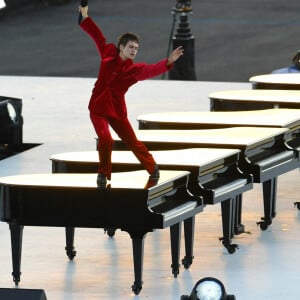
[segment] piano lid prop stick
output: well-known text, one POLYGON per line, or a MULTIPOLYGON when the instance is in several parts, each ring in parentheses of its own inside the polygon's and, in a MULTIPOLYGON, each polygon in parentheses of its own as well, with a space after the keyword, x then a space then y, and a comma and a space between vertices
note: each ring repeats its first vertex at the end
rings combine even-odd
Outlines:
MULTIPOLYGON (((88 0, 81 0, 80 3, 81 8, 82 7, 86 7, 88 4, 88 0)), ((82 19, 82 15, 80 11, 79 13, 78 24, 80 24, 82 19)))

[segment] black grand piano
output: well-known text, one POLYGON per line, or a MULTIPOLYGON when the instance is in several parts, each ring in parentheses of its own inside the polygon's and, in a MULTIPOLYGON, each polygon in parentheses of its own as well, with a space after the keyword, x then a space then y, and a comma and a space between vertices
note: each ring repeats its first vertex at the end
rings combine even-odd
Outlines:
POLYGON ((243 126, 248 127, 267 127, 286 128, 290 130, 286 135, 286 143, 291 147, 300 152, 300 109, 279 108, 281 109, 267 109, 246 111, 242 110, 238 111, 213 111, 207 112, 203 111, 183 112, 178 112, 156 113, 143 115, 138 117, 139 125, 139 129, 213 129, 220 128, 239 127, 243 126))
POLYGON ((293 90, 300 89, 300 74, 298 73, 288 73, 284 74, 265 74, 253 76, 248 80, 252 83, 252 88, 255 89, 278 89, 282 90, 284 89, 289 90, 293 90))
MULTIPOLYGON (((237 91, 219 92, 210 95, 211 99, 211 112, 198 111, 188 112, 178 112, 158 113, 143 115, 138 118, 140 129, 200 129, 223 128, 242 126, 267 127, 288 128, 289 130, 286 136, 286 145, 299 153, 300 149, 300 110, 295 108, 300 107, 300 91, 284 90, 280 91, 276 90, 253 90, 249 95, 247 90, 237 91), (269 109, 273 105, 286 108, 279 108, 269 109), (254 106, 258 106, 261 110, 253 110, 254 106)), ((294 202, 295 206, 300 210, 300 202, 294 202)), ((276 181, 272 185, 276 186, 276 181)))
MULTIPOLYGON (((234 233, 243 230, 237 227, 237 221, 235 218, 235 199, 244 192, 252 188, 252 176, 243 173, 239 170, 237 165, 239 158, 240 150, 234 149, 200 148, 201 149, 192 149, 161 151, 153 151, 152 153, 161 170, 185 170, 190 172, 188 184, 188 189, 191 194, 202 197, 205 205, 210 205, 221 203, 222 213, 223 233, 222 242, 230 254, 235 252, 237 245, 231 243, 231 239, 234 233)), ((56 154, 51 157, 52 163, 52 171, 55 173, 81 173, 96 172, 98 167, 98 153, 95 151, 87 151, 83 152, 76 152, 56 154)), ((142 166, 131 151, 113 151, 112 158, 112 164, 113 172, 122 172, 132 170, 141 169, 142 166)), ((182 261, 186 269, 191 265, 193 256, 192 249, 189 248, 190 242, 186 244, 186 255, 182 261)), ((185 234, 185 240, 190 241, 190 235, 193 231, 190 227, 189 220, 184 222, 185 234)))
POLYGON ((300 109, 300 90, 284 90, 262 89, 253 89, 251 90, 227 90, 211 93, 208 96, 210 100, 210 111, 235 111, 256 110, 276 108, 300 109))
MULTIPOLYGON (((75 227, 98 228, 113 227, 128 232, 132 240, 135 279, 132 287, 133 293, 138 294, 142 288, 142 273, 144 238, 147 233, 157 229, 170 227, 172 256, 172 267, 176 277, 179 263, 180 226, 183 220, 190 219, 203 209, 201 198, 192 196, 187 190, 189 172, 183 171, 161 171, 160 180, 153 185, 149 184, 148 175, 145 171, 115 173, 109 187, 102 190, 96 187, 96 174, 39 174, 10 176, 0 178, 0 220, 8 223, 11 233, 12 258, 13 262, 13 279, 17 285, 20 279, 23 226, 45 226, 66 227, 66 231, 75 227)), ((67 252, 70 259, 74 257, 73 241, 67 245, 67 252)))
MULTIPOLYGON (((240 149, 242 153, 239 158, 238 166, 242 172, 252 175, 255 183, 262 183, 263 188, 264 216, 257 223, 262 230, 266 230, 271 223, 276 214, 276 203, 277 177, 282 174, 299 167, 299 154, 298 150, 290 148, 285 142, 291 138, 289 129, 285 128, 257 127, 233 127, 231 128, 200 130, 137 130, 136 133, 138 138, 146 144, 149 149, 154 150, 163 150, 206 147, 213 148, 221 148, 240 149)), ((122 150, 126 149, 125 144, 115 135, 114 149, 122 150)), ((240 198, 238 207, 242 206, 242 199, 240 198)))

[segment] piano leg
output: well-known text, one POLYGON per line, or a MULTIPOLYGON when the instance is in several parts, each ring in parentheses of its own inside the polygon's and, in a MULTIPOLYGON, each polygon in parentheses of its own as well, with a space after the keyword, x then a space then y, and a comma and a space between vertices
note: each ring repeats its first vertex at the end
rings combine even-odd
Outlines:
POLYGON ((276 197, 277 183, 277 179, 276 177, 274 178, 263 182, 263 187, 264 213, 264 217, 261 218, 262 221, 256 223, 260 226, 261 230, 265 230, 269 227, 268 226, 272 224, 272 218, 274 218, 276 214, 276 197))
POLYGON ((240 194, 241 195, 237 195, 234 201, 235 201, 235 215, 234 230, 234 234, 237 235, 241 234, 245 232, 245 226, 241 223, 242 215, 242 195, 240 194))
POLYGON ((129 232, 132 240, 133 252, 134 272, 134 274, 135 280, 132 286, 132 291, 137 295, 139 294, 142 288, 143 281, 142 280, 143 267, 144 247, 144 237, 146 234, 146 232, 131 232, 133 231, 129 232))
POLYGON ((13 273, 12 271, 13 280, 17 286, 19 282, 21 274, 20 270, 21 266, 22 244, 23 230, 24 226, 17 225, 13 224, 9 224, 9 226, 11 234, 11 243, 12 255, 13 273))
POLYGON ((236 244, 231 244, 231 238, 233 237, 235 218, 235 203, 234 199, 229 199, 221 202, 222 217, 223 233, 223 237, 219 239, 222 240, 223 246, 227 249, 230 254, 234 253, 238 247, 238 245, 236 244))
POLYGON ((277 178, 276 176, 273 180, 273 192, 272 196, 273 194, 272 201, 272 217, 273 219, 276 215, 276 207, 277 191, 277 178))
POLYGON ((170 227, 171 249, 172 262, 171 266, 172 270, 172 274, 174 275, 175 279, 179 273, 179 268, 180 250, 180 246, 181 226, 181 222, 178 223, 171 226, 170 227))
POLYGON ((66 248, 65 246, 66 253, 70 260, 74 260, 72 259, 76 256, 76 252, 74 246, 74 236, 75 228, 73 227, 67 227, 65 228, 66 242, 66 248))
POLYGON ((194 216, 184 221, 184 226, 185 246, 185 250, 186 254, 185 256, 182 260, 182 264, 184 265, 185 269, 188 269, 192 263, 193 261, 194 256, 193 256, 194 236, 194 232, 195 218, 194 216))

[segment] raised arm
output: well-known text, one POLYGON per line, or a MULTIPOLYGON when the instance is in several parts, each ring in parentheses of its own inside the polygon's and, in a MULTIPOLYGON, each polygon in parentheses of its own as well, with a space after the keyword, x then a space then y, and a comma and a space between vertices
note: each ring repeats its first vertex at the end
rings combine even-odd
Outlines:
POLYGON ((107 48, 112 48, 112 44, 106 44, 106 39, 102 32, 96 24, 88 15, 88 6, 83 7, 79 6, 79 11, 81 12, 82 16, 82 20, 80 24, 80 26, 85 32, 89 34, 89 35, 94 41, 101 56, 101 57, 105 56, 105 51, 106 53, 107 48))

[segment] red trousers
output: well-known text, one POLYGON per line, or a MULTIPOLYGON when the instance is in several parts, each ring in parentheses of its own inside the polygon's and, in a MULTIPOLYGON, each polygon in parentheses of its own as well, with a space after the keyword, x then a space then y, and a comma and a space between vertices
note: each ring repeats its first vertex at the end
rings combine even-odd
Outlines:
POLYGON ((126 145, 135 155, 150 175, 154 171, 155 163, 153 157, 149 152, 147 148, 143 143, 138 140, 132 127, 127 118, 121 119, 112 118, 108 117, 103 117, 90 113, 90 117, 98 137, 98 145, 97 149, 99 154, 99 165, 98 172, 106 175, 109 180, 111 179, 112 165, 111 160, 113 140, 109 128, 109 124, 115 132, 126 145))

